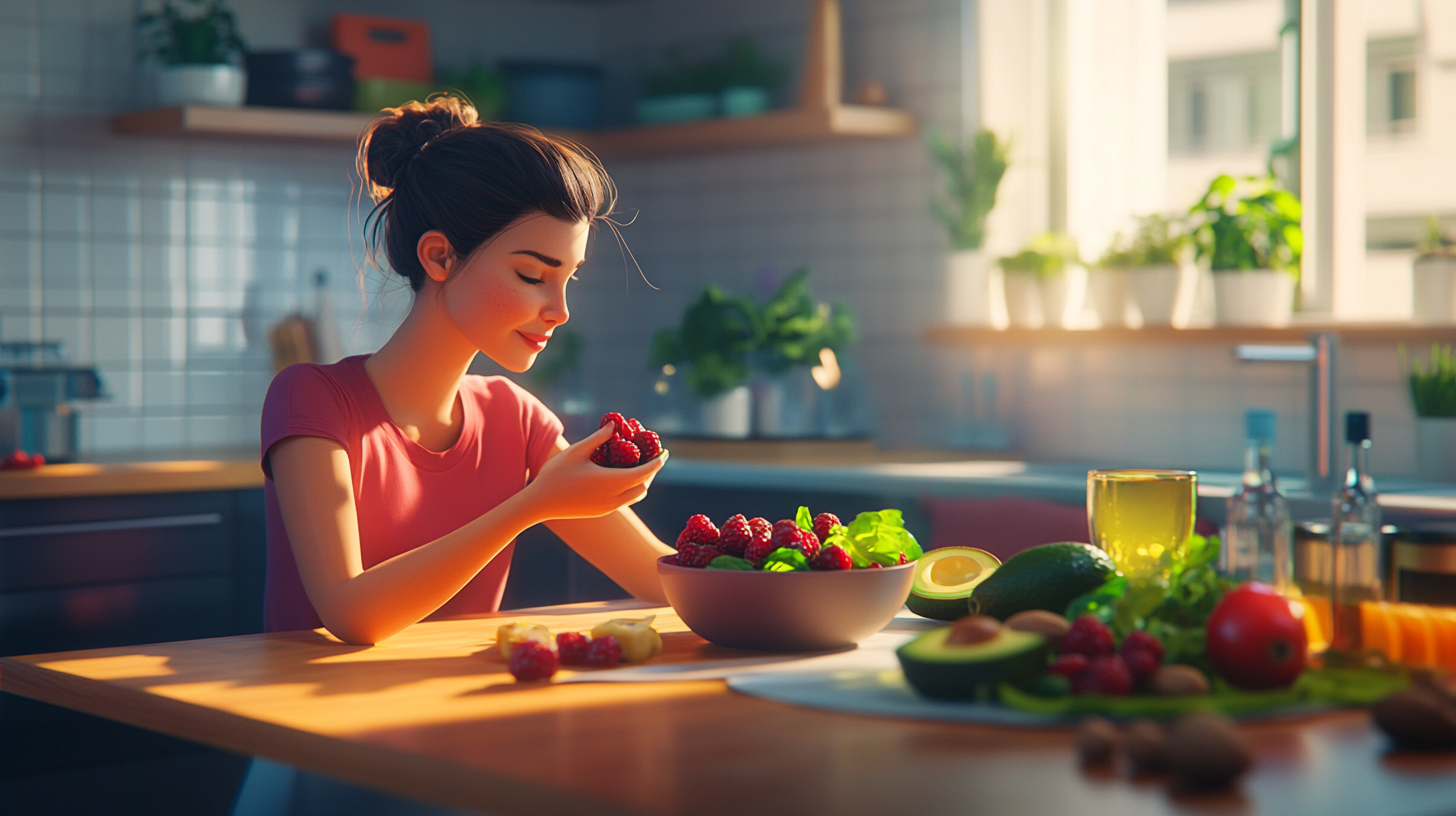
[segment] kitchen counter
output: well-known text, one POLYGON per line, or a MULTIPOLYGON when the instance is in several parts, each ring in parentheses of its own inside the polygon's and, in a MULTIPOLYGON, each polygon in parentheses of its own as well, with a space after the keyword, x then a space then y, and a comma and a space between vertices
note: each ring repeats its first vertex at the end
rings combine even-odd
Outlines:
POLYGON ((494 631, 501 618, 540 622, 557 631, 583 629, 609 617, 657 613, 666 648, 657 662, 691 662, 747 654, 712 646, 688 632, 670 609, 649 609, 634 601, 549 608, 418 624, 378 647, 345 646, 317 630, 0 659, 0 689, 244 754, 258 755, 344 780, 439 805, 502 814, 882 814, 1003 813, 1160 814, 1196 811, 1411 816, 1446 812, 1456 797, 1456 756, 1391 753, 1363 710, 1253 723, 1242 727, 1257 757, 1253 769, 1234 791, 1208 795, 1170 795, 1162 785, 1077 769, 1070 728, 1027 729, 841 714, 788 706, 730 692, 722 680, 646 683, 516 684, 494 652, 494 631))
POLYGON ((246 489, 263 487, 263 475, 256 459, 236 460, 197 459, 195 460, 115 463, 73 463, 50 465, 34 470, 0 471, 0 501, 9 500, 246 489))

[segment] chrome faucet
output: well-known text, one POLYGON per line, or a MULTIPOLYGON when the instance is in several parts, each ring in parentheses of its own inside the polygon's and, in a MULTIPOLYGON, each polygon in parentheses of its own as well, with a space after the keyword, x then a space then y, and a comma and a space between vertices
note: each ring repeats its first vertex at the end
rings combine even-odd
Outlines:
POLYGON ((1235 345, 1235 357, 1242 362, 1280 362, 1310 364, 1308 400, 1309 440, 1308 461, 1305 474, 1307 490, 1314 496, 1328 495, 1333 491, 1340 475, 1337 460, 1339 445, 1335 427, 1337 412, 1337 366, 1338 335, 1330 332, 1317 332, 1310 335, 1310 343, 1301 345, 1289 344, 1269 345, 1245 344, 1235 345))

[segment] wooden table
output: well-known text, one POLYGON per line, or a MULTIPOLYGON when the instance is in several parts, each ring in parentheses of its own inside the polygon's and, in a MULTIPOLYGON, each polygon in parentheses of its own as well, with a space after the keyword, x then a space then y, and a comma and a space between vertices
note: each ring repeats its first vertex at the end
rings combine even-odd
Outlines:
MULTIPOLYGON (((1246 725, 1258 762, 1235 791, 1212 795, 1174 795, 1163 782, 1078 770, 1067 729, 1023 730, 842 715, 792 707, 731 693, 721 681, 642 684, 515 684, 493 652, 494 631, 501 618, 540 621, 555 631, 583 629, 609 617, 646 614, 630 603, 613 602, 504 613, 495 618, 423 622, 378 647, 348 647, 319 632, 281 633, 0 659, 0 689, 244 754, 255 754, 351 782, 446 806, 508 814, 974 814, 1090 814, 1245 813, 1397 816, 1456 812, 1456 755, 1391 754, 1363 711, 1344 712, 1300 721, 1246 725)), ((666 649, 660 660, 693 661, 732 655, 697 638, 667 609, 656 610, 666 649)))

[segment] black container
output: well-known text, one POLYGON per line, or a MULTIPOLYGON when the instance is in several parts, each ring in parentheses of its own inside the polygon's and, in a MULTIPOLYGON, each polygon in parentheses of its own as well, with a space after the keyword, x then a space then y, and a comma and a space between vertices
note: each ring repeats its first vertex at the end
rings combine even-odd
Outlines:
POLYGON ((595 65, 536 61, 506 61, 499 66, 506 82, 506 108, 503 118, 508 121, 521 122, 539 127, 590 130, 600 126, 600 112, 603 82, 601 69, 595 65))
POLYGON ((354 95, 353 58, 330 50, 317 48, 249 52, 245 55, 248 75, 246 104, 253 106, 347 110, 352 108, 354 95))
POLYGON ((1394 569, 1393 574, 1399 601, 1436 605, 1456 606, 1456 523, 1428 523, 1420 526, 1401 530, 1395 538, 1393 550, 1394 569))

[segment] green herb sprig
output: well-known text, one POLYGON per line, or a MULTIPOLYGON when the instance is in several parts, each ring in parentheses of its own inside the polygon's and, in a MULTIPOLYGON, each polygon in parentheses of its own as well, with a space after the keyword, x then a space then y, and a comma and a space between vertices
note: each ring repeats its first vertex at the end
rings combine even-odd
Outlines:
POLYGON ((1097 264, 1097 268, 1114 269, 1124 269, 1179 264, 1192 247, 1192 237, 1188 232, 1186 222, 1180 217, 1161 214, 1152 214, 1139 219, 1136 231, 1129 238, 1118 232, 1112 243, 1097 264))
POLYGON ((1418 417, 1435 418, 1456 418, 1456 356, 1451 345, 1433 344, 1428 358, 1424 360, 1407 358, 1404 346, 1399 347, 1402 360, 1409 370, 1409 387, 1415 411, 1418 417))
POLYGON ((964 145, 958 145, 936 130, 928 135, 932 156, 944 172, 947 190, 945 197, 931 201, 932 212, 948 231, 953 248, 957 250, 978 250, 983 244, 985 219, 995 205, 998 188, 1008 166, 1008 143, 989 130, 981 129, 964 145))
POLYGON ((1076 240, 1070 236, 1058 233, 1043 233, 1032 238, 1025 249, 1015 255, 1001 258, 998 263, 1002 270, 1009 274, 1028 274, 1043 278, 1052 278, 1064 273, 1069 266, 1081 263, 1076 240))
POLYGON ((165 0, 159 10, 143 12, 136 19, 140 59, 153 58, 166 65, 223 64, 233 62, 246 48, 238 33, 235 17, 222 0, 180 0, 176 3, 165 0))

